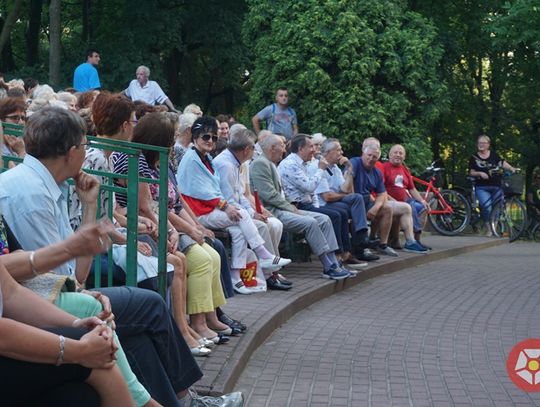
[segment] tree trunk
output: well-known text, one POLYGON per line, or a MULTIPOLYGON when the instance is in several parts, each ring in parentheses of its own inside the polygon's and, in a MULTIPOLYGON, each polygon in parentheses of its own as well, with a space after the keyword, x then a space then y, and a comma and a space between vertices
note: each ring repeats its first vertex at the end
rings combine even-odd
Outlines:
POLYGON ((60 37, 61 35, 61 15, 60 0, 51 0, 49 9, 50 19, 50 39, 49 62, 49 84, 54 87, 58 87, 60 83, 60 69, 61 47, 60 37))
POLYGON ((30 0, 28 27, 26 31, 26 64, 29 66, 36 65, 39 61, 39 36, 41 25, 41 20, 43 0, 30 0))
POLYGON ((16 0, 13 8, 5 20, 2 30, 0 34, 0 54, 2 54, 2 51, 9 39, 11 31, 13 27, 19 16, 23 2, 23 0, 16 0))

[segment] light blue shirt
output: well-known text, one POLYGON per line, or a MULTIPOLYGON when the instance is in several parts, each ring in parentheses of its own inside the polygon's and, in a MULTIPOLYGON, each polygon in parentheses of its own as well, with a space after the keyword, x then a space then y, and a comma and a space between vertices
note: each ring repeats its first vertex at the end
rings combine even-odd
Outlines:
POLYGON ((85 92, 90 90, 97 89, 101 88, 99 77, 97 70, 92 64, 86 62, 81 64, 76 68, 74 72, 73 87, 79 92, 85 92))
MULTIPOLYGON (((322 195, 322 194, 328 192, 335 192, 337 193, 342 192, 341 187, 345 182, 345 179, 342 172, 336 164, 335 164, 327 168, 332 172, 332 176, 327 170, 323 171, 322 178, 315 191, 316 195, 317 194, 319 206, 323 206, 327 204, 322 195)), ((314 160, 308 167, 308 173, 314 173, 318 168, 318 160, 314 160)))
MULTIPOLYGON (((65 182, 57 184, 48 169, 37 159, 28 154, 24 158, 23 163, 0 175, 0 211, 17 239, 24 250, 35 250, 62 241, 71 235, 73 231, 70 225, 67 206, 68 186, 65 182)), ((59 274, 73 276, 75 271, 75 261, 74 259, 56 268, 54 271, 59 274)))
POLYGON ((297 153, 292 153, 280 162, 278 168, 278 172, 281 178, 283 188, 286 198, 290 202, 312 203, 317 206, 317 201, 314 196, 314 193, 323 176, 323 170, 318 168, 312 175, 308 173, 307 163, 305 163, 297 153))
POLYGON ((219 173, 221 190, 224 197, 227 202, 244 209, 252 216, 254 215, 255 211, 248 200, 244 195, 245 191, 240 174, 240 163, 229 149, 224 149, 213 161, 214 166, 219 173))

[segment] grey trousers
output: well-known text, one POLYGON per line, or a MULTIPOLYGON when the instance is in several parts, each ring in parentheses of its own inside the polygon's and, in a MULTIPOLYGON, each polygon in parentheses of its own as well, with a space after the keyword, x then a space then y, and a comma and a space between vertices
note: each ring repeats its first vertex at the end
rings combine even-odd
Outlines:
POLYGON ((338 246, 331 220, 327 215, 309 211, 299 210, 297 214, 292 212, 275 209, 274 214, 283 224, 284 230, 296 233, 303 233, 314 254, 318 256, 330 252, 338 251, 338 246))

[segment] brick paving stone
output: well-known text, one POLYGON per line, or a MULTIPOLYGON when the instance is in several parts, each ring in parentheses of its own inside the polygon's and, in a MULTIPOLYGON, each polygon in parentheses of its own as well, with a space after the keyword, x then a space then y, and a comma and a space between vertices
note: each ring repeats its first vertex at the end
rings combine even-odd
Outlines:
POLYGON ((540 393, 523 393, 507 377, 505 366, 507 354, 515 343, 528 337, 540 337, 540 273, 530 272, 538 269, 538 245, 530 243, 507 244, 406 269, 365 281, 311 305, 291 318, 270 336, 252 356, 235 388, 244 392, 248 406, 320 406, 502 406, 540 406, 540 393))

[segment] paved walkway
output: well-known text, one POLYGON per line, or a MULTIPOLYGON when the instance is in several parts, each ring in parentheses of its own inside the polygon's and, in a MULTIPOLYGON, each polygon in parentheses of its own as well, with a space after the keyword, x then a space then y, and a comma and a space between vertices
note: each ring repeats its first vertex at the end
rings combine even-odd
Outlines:
POLYGON ((406 268, 440 260, 452 256, 500 244, 507 245, 505 241, 474 236, 447 237, 435 235, 426 237, 426 242, 435 249, 427 255, 402 253, 396 258, 383 256, 379 261, 373 263, 356 278, 335 282, 320 278, 321 267, 319 262, 297 263, 287 267, 284 272, 294 283, 294 288, 288 292, 276 291, 245 296, 238 295, 229 300, 225 308, 226 312, 236 318, 243 320, 249 327, 245 334, 234 338, 226 345, 217 347, 208 358, 197 358, 205 376, 196 386, 201 393, 221 394, 232 390, 253 352, 278 328, 298 312, 329 296, 359 284, 364 285, 366 280, 406 268))
POLYGON ((243 390, 249 407, 400 406, 522 406, 540 405, 540 393, 526 393, 516 388, 507 376, 505 369, 506 356, 514 344, 529 337, 540 337, 540 244, 518 243, 504 245, 403 270, 366 281, 321 301, 298 313, 279 329, 254 353, 236 386, 236 390, 243 390))

